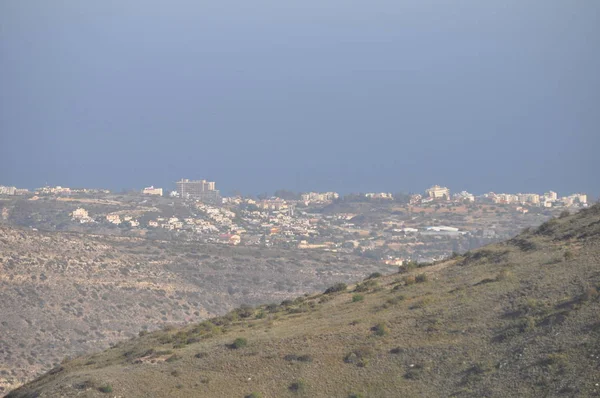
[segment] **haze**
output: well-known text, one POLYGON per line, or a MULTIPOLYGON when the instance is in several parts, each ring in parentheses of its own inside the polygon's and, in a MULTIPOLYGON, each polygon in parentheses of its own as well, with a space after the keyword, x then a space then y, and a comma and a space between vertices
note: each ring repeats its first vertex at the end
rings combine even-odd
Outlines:
POLYGON ((169 187, 179 177, 216 180, 222 192, 262 193, 280 188, 345 192, 374 191, 420 191, 434 183, 475 192, 559 191, 600 194, 596 155, 600 142, 600 1, 388 1, 384 2, 314 1, 291 2, 271 1, 158 2, 154 1, 30 2, 16 1, 0 2, 0 184, 34 187, 46 184, 121 189, 155 185, 169 187))

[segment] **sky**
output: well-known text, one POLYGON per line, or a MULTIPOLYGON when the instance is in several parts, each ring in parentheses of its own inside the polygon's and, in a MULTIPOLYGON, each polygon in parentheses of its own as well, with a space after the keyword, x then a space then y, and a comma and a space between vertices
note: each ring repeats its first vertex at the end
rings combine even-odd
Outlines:
POLYGON ((179 178, 211 179, 224 194, 237 190, 249 195, 277 190, 359 192, 421 192, 434 183, 472 192, 583 192, 600 196, 600 1, 594 0, 413 0, 367 1, 337 0, 270 1, 258 0, 181 1, 127 0, 80 1, 0 0, 0 185, 34 188, 47 184, 74 187, 98 187, 120 190, 152 185, 172 189, 179 178))

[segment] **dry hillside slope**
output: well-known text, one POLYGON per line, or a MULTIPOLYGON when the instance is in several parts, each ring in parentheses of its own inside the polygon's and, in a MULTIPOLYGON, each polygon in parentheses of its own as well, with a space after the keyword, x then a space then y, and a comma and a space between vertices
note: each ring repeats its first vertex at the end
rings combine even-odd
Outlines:
POLYGON ((143 335, 120 344, 106 351, 64 362, 40 378, 12 392, 8 397, 103 396, 138 397, 158 396, 171 397, 352 397, 539 397, 550 396, 581 397, 600 396, 600 206, 595 206, 575 215, 553 220, 504 243, 492 245, 442 263, 400 274, 371 278, 351 287, 337 286, 328 293, 301 297, 278 305, 241 308, 224 316, 180 329, 169 329, 143 335))
POLYGON ((335 282, 355 280, 375 271, 390 270, 388 266, 354 256, 334 253, 205 245, 192 242, 162 241, 136 238, 36 231, 0 225, 0 395, 59 364, 67 356, 77 356, 107 348, 110 344, 133 337, 141 330, 155 330, 166 324, 184 324, 223 314, 240 305, 274 302, 321 289, 335 282))

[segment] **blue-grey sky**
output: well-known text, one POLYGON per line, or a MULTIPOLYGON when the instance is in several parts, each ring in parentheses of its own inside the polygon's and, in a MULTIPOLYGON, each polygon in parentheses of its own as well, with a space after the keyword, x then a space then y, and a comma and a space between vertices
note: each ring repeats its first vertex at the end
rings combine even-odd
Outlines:
POLYGON ((600 0, 437 0, 348 1, 342 0, 265 1, 261 0, 175 1, 127 0, 80 1, 6 0, 0 2, 0 184, 33 187, 49 184, 75 187, 140 188, 151 184, 168 188, 179 178, 211 179, 224 193, 235 189, 254 194, 284 188, 293 190, 380 191, 420 191, 435 183, 477 193, 557 190, 560 194, 579 191, 600 195, 600 0))

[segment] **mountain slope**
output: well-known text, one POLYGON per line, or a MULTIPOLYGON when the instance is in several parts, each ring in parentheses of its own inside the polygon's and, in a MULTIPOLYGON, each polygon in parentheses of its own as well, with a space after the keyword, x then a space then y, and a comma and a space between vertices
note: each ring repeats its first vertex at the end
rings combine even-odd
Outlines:
POLYGON ((8 397, 63 396, 120 396, 124 397, 169 396, 244 397, 253 393, 263 397, 309 396, 314 397, 349 397, 432 396, 479 397, 600 396, 600 206, 595 206, 575 215, 552 220, 533 231, 528 231, 507 242, 488 246, 460 257, 407 273, 369 279, 346 289, 342 285, 325 294, 301 297, 277 306, 238 309, 225 316, 182 328, 155 332, 121 343, 107 351, 65 362, 40 378, 11 393, 8 397))
POLYGON ((135 336, 142 329, 155 330, 165 324, 181 324, 200 321, 212 316, 221 315, 243 303, 254 304, 281 300, 319 289, 336 282, 355 280, 375 271, 391 270, 390 267, 350 255, 319 252, 205 245, 192 242, 164 241, 122 237, 35 231, 0 225, 0 394, 56 366, 66 356, 75 356, 108 348, 109 344, 135 336))

